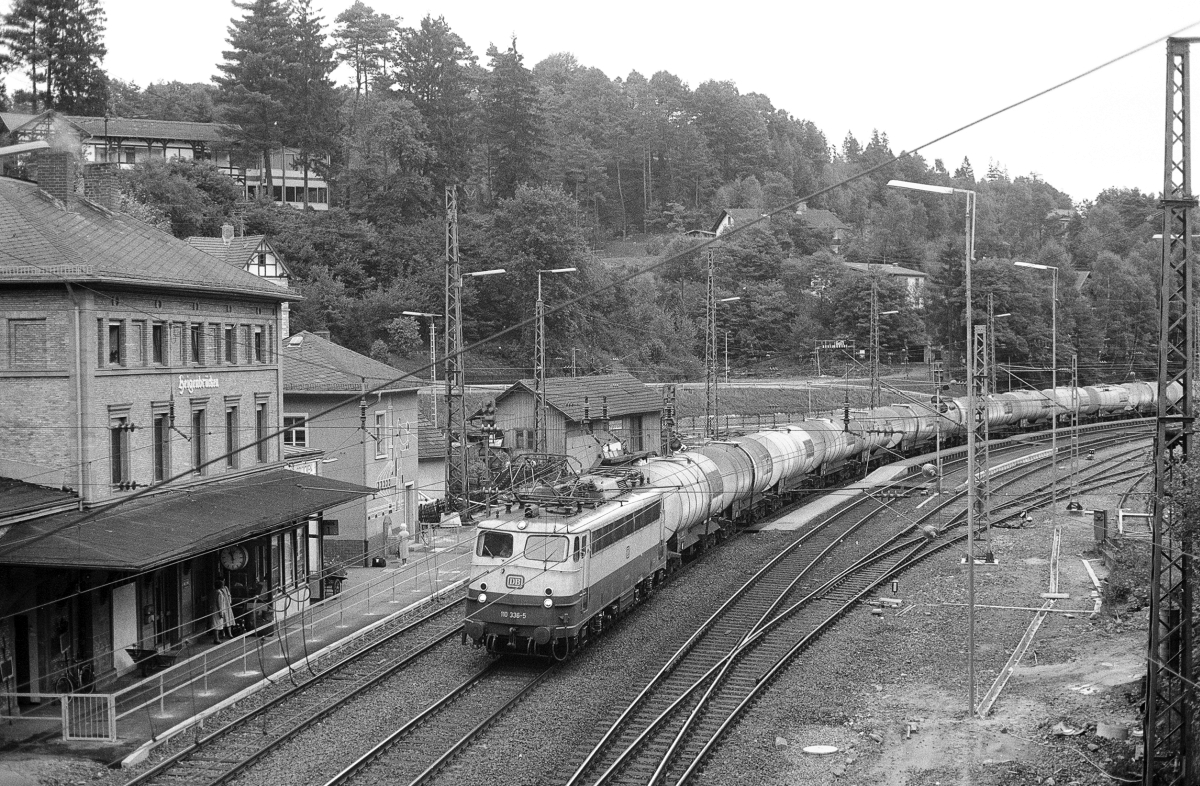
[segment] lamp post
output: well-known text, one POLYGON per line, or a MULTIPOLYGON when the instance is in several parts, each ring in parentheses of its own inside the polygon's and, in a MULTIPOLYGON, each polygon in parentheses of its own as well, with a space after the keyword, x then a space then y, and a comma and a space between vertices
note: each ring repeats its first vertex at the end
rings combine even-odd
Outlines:
POLYGON ((1058 267, 1030 262, 1014 261, 1014 266, 1043 270, 1050 270, 1052 274, 1052 339, 1051 352, 1053 403, 1052 413, 1051 444, 1052 471, 1051 476, 1052 483, 1051 494, 1051 522, 1057 527, 1056 509, 1057 505, 1057 482, 1058 478, 1057 463, 1057 425, 1059 413, 1059 393, 1057 387, 1057 333, 1058 267))
POLYGON ((976 379, 973 326, 971 268, 973 256, 976 192, 972 190, 894 180, 890 180, 888 186, 947 195, 964 194, 966 198, 964 217, 965 233, 964 279, 965 297, 966 347, 968 351, 967 407, 970 413, 964 413, 970 420, 970 426, 967 430, 968 448, 967 484, 968 496, 967 504, 968 628, 967 678, 968 682, 968 713, 975 716, 974 637, 974 578, 975 548, 974 537, 976 501, 979 483, 976 470, 976 435, 982 418, 977 410, 976 379))
MULTIPOLYGON (((436 373, 436 324, 434 320, 444 315, 424 312, 402 311, 402 315, 425 318, 429 319, 430 352, 430 378, 431 384, 435 389, 437 380, 436 373)), ((434 424, 437 424, 438 411, 437 406, 437 397, 436 393, 432 397, 433 404, 432 413, 434 424)))
POLYGON ((542 288, 542 274, 563 274, 577 271, 576 266, 552 269, 538 269, 537 274, 537 298, 535 308, 536 323, 535 328, 535 356, 534 360, 535 382, 535 396, 534 429, 536 445, 538 453, 546 453, 548 449, 546 429, 548 414, 545 396, 545 309, 542 288))

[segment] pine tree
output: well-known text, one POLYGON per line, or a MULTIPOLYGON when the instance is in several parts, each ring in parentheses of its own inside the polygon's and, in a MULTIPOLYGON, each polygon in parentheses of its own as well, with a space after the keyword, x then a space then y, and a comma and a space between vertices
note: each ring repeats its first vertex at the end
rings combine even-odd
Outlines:
POLYGON ((524 65, 514 37, 509 48, 502 53, 493 45, 488 49, 492 70, 484 85, 484 135, 487 143, 489 179, 494 199, 508 199, 514 196, 519 185, 535 183, 537 173, 537 164, 541 155, 544 136, 540 101, 532 73, 524 65))
POLYGON ((474 133, 474 107, 472 95, 477 79, 477 58, 461 38, 451 30, 443 18, 426 16, 418 28, 401 30, 395 77, 400 95, 411 101, 424 119, 429 135, 427 141, 436 154, 425 170, 437 190, 454 183, 465 183, 470 175, 470 146, 474 133))
POLYGON ((31 86, 29 96, 34 113, 46 107, 77 114, 101 114, 107 101, 107 79, 100 65, 107 51, 102 39, 105 28, 105 15, 97 0, 15 0, 0 29, 0 42, 6 50, 0 57, 0 70, 27 70, 31 86))
POLYGON ((292 92, 294 35, 286 8, 280 0, 234 0, 234 6, 249 13, 243 17, 232 21, 228 31, 230 49, 222 53, 226 61, 218 66, 223 75, 213 77, 219 88, 218 98, 229 132, 243 149, 259 153, 265 171, 268 194, 273 193, 273 178, 271 170, 271 151, 285 143, 292 108, 288 104, 292 92))
POLYGON ((303 204, 308 207, 308 180, 311 167, 321 165, 334 146, 337 133, 335 112, 336 102, 335 88, 329 76, 335 66, 332 48, 326 45, 320 18, 313 9, 311 0, 296 0, 293 8, 292 31, 294 37, 293 62, 289 70, 290 114, 287 130, 288 137, 300 150, 304 181, 303 204))
POLYGON ((371 81, 386 70, 388 52, 392 39, 398 28, 398 22, 385 14, 379 14, 359 0, 335 19, 336 28, 333 35, 337 48, 337 58, 341 62, 350 64, 355 72, 355 97, 369 93, 371 81))

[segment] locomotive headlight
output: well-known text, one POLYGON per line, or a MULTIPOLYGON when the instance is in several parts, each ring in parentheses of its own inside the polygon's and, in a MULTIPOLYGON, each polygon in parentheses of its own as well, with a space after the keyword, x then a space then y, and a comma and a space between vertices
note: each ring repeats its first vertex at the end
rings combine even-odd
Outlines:
POLYGON ((548 609, 553 607, 553 600, 548 597, 543 601, 543 606, 548 609))
POLYGON ((477 601, 482 604, 487 602, 487 596, 485 592, 480 592, 477 597, 477 601))

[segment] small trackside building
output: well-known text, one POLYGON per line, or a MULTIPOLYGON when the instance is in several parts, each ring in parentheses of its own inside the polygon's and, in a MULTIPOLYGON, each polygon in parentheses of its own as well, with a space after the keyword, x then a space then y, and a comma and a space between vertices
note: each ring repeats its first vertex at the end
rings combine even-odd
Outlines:
POLYGON ((334 564, 370 566, 375 559, 385 559, 390 547, 397 545, 401 525, 406 525, 411 534, 417 531, 419 475, 418 458, 419 433, 418 390, 421 383, 397 369, 334 343, 326 336, 304 330, 289 337, 282 348, 284 412, 284 452, 314 449, 322 450, 321 476, 373 488, 373 496, 324 511, 327 520, 337 520, 337 525, 326 524, 325 560, 334 564))
MULTIPOLYGON (((662 397, 656 390, 627 373, 578 377, 559 377, 546 379, 545 397, 547 406, 546 443, 548 453, 571 456, 585 470, 605 460, 618 461, 658 452, 661 438, 662 397)), ((537 451, 535 424, 535 380, 520 380, 500 394, 495 401, 495 427, 503 436, 502 446, 513 456, 537 451)))

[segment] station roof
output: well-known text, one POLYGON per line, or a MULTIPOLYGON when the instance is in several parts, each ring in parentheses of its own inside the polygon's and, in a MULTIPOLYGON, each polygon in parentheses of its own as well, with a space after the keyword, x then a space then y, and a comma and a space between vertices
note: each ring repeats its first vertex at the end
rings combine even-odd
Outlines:
POLYGON ((78 501, 78 497, 73 492, 38 485, 11 478, 0 477, 0 520, 10 517, 26 515, 45 508, 51 508, 78 501))
POLYGON ((38 188, 38 184, 11 178, 0 178, 0 237, 4 237, 4 254, 0 256, 0 283, 37 283, 90 282, 166 289, 217 292, 264 297, 276 301, 301 299, 297 293, 216 259, 165 232, 124 214, 114 213, 86 199, 71 195, 66 205, 38 188))
POLYGON ((108 508, 102 506, 90 511, 61 513, 13 525, 0 536, 0 565, 142 571, 166 565, 250 538, 276 531, 317 512, 374 492, 366 487, 278 468, 263 472, 163 491, 108 508))

